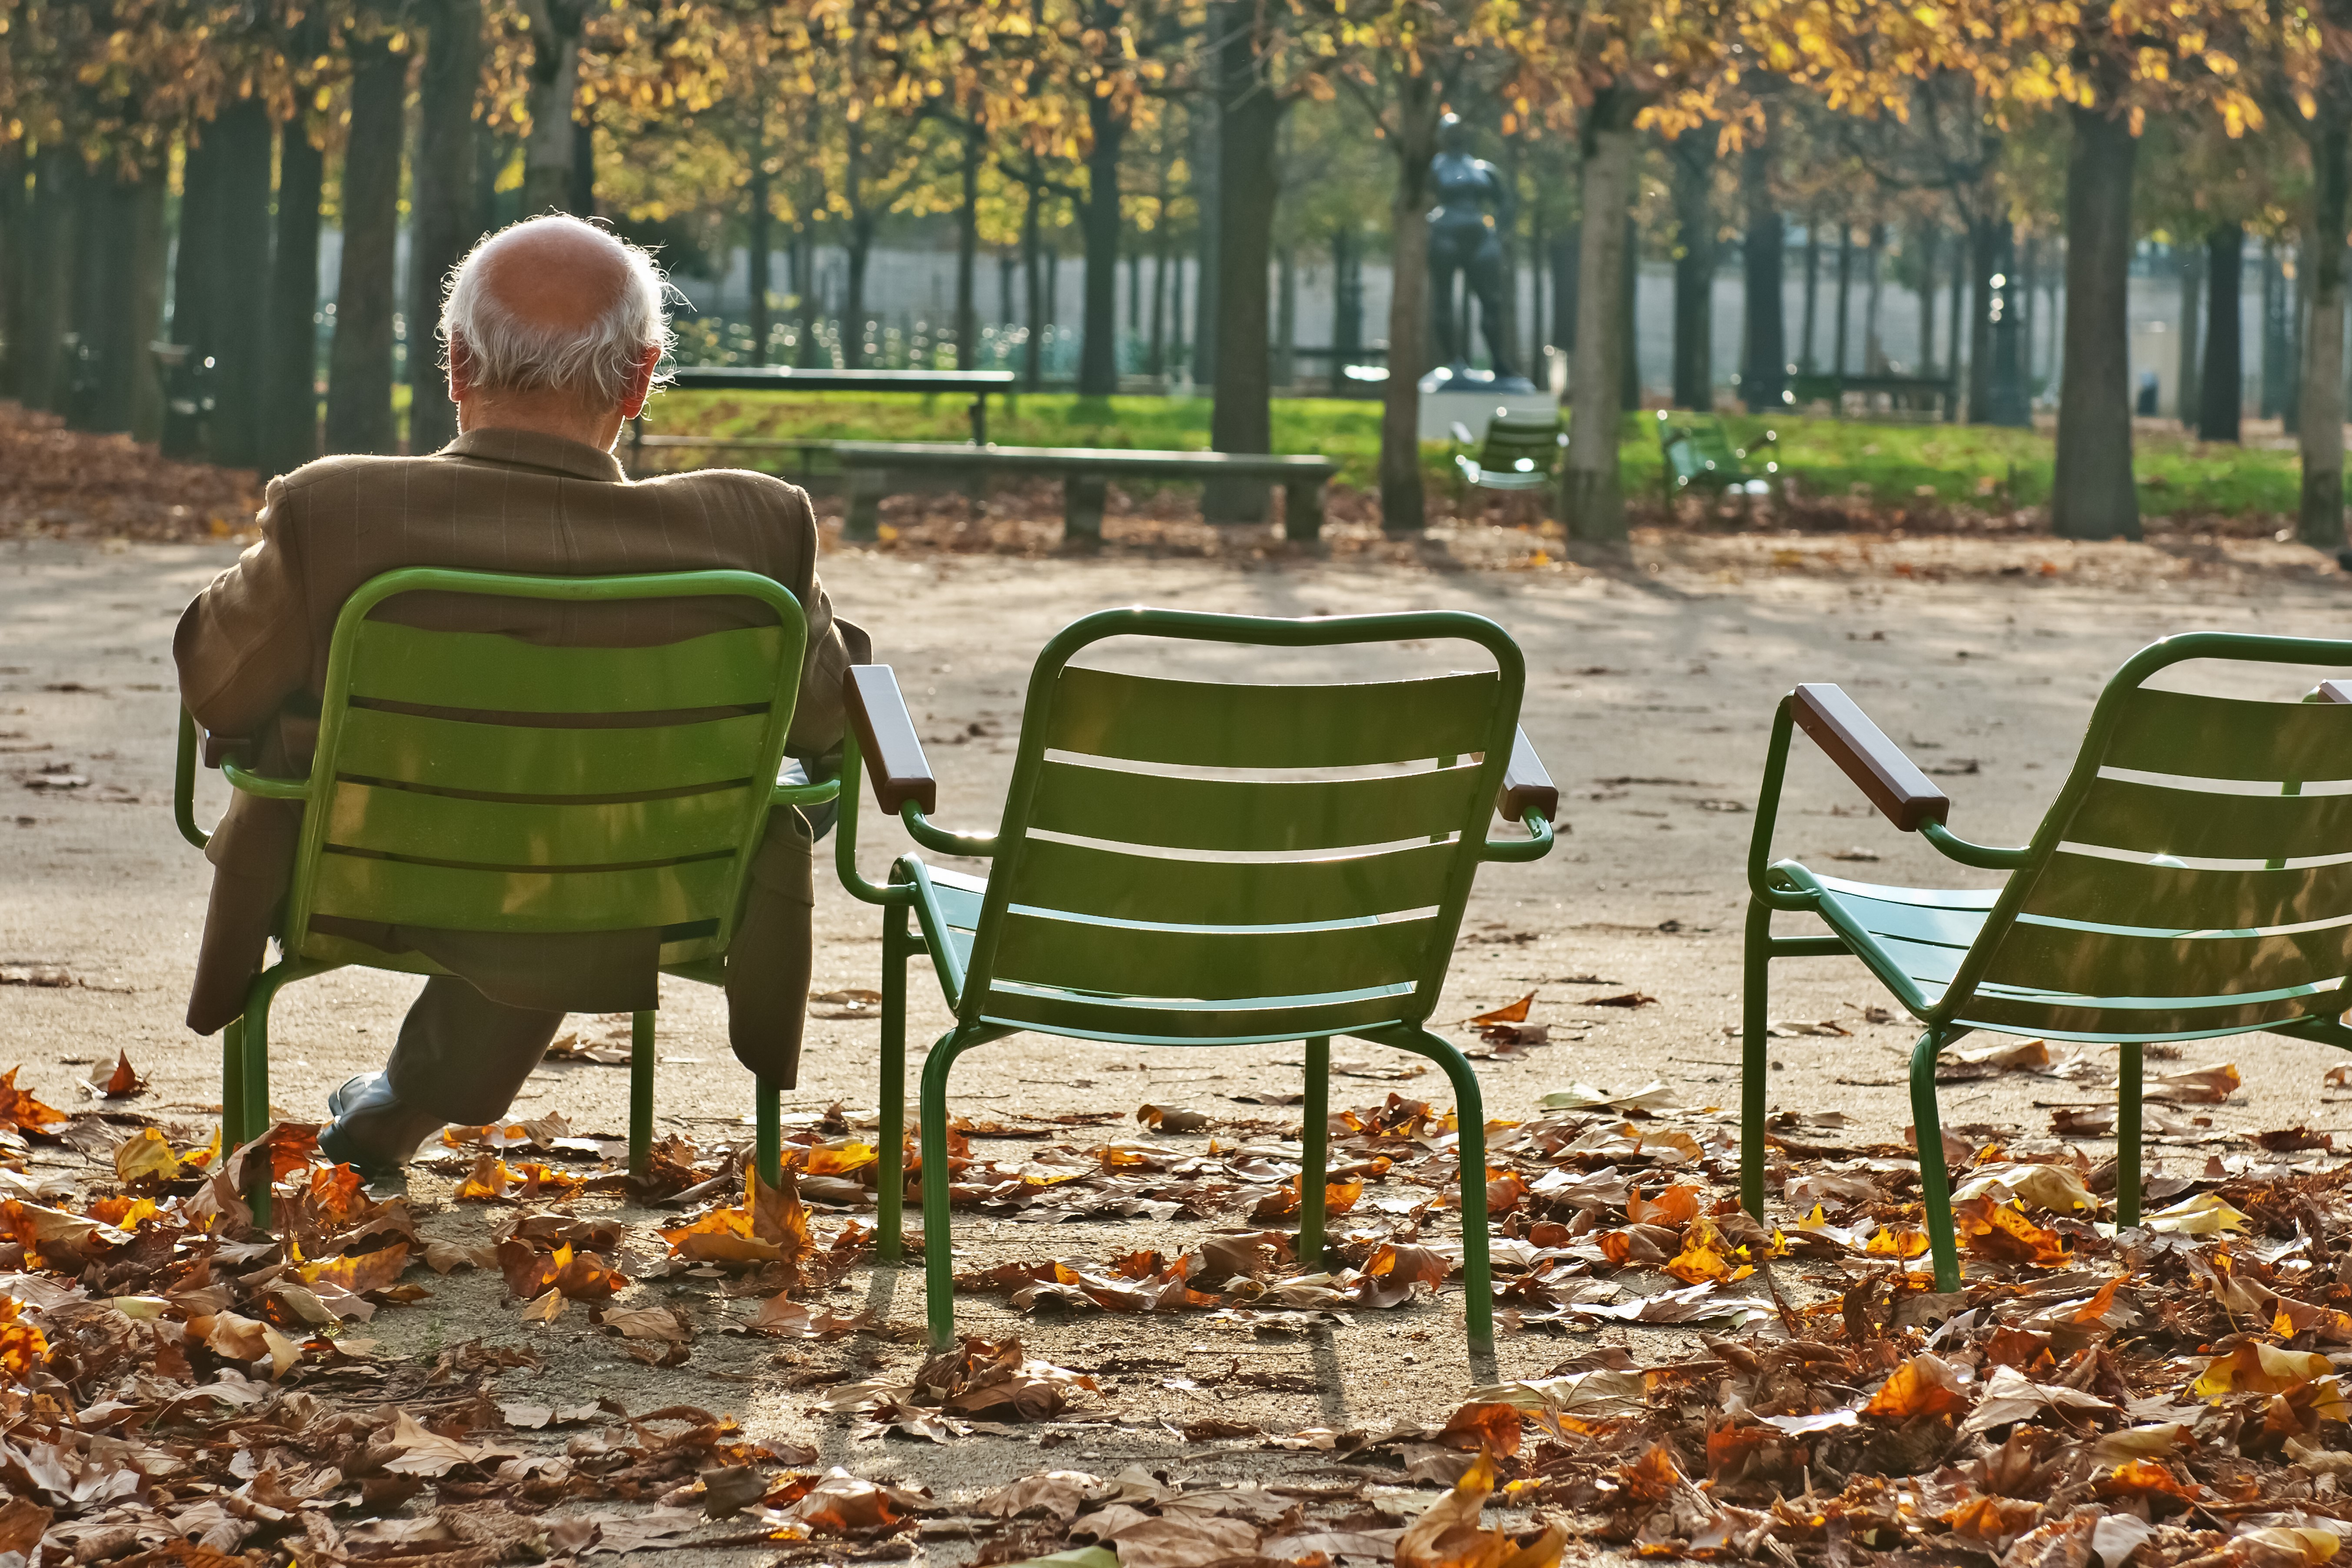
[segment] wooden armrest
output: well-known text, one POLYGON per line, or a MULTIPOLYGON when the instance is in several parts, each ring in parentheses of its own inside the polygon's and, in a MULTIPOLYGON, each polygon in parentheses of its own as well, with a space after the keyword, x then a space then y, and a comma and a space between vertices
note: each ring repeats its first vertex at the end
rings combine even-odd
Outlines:
POLYGON ((2338 680, 2327 680, 2320 683, 2304 700, 2332 704, 2352 703, 2352 682, 2338 680))
POLYGON ((1513 747, 1497 801, 1497 814, 1507 821, 1518 822, 1531 810, 1547 822, 1555 821, 1560 795, 1522 727, 1515 730, 1513 747))
POLYGON ((910 800, 928 815, 936 810, 936 783, 890 666, 860 665, 848 668, 845 682, 845 700, 870 776, 875 797, 883 809, 895 814, 910 800))
POLYGON ((1948 797, 1833 683, 1798 684, 1790 699, 1796 723, 1898 829, 1912 833, 1927 821, 1945 822, 1949 809, 1948 797))
POLYGON ((208 731, 200 730, 201 742, 201 759, 205 766, 217 769, 224 760, 238 757, 248 752, 251 743, 250 737, 219 735, 208 731))

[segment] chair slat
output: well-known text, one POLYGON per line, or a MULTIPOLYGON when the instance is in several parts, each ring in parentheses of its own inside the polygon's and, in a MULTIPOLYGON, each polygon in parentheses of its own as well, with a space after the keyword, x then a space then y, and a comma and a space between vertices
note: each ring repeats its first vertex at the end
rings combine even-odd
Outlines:
POLYGON ((2210 869, 2122 861, 2061 851, 2052 857, 2021 907, 2023 913, 2115 925, 2144 925, 2191 930, 2265 928, 2352 917, 2352 861, 2295 868, 2210 869))
POLYGON ((1065 669, 1055 683, 1045 744, 1050 749, 1134 761, 1207 767, 1297 768, 1360 766, 1481 752, 1494 741, 1500 678, 1492 671, 1389 682, 1317 686, 1181 681, 1073 667, 1065 669))
POLYGON ((2181 858, 2257 860, 2323 858, 2352 853, 2352 795, 2223 795, 2104 777, 2094 782, 2062 835, 2066 841, 2151 855, 2165 854, 2181 858))
POLYGON ((2252 781, 2291 780, 2305 782, 2352 779, 2352 705, 2253 700, 2140 688, 2126 700, 2102 760, 2106 766, 2195 777, 2252 781))
POLYGON ((1057 920, 1010 910, 999 931, 992 980, 1077 989, 1117 995, 1222 1000, 1293 995, 1304 976, 1332 990, 1355 990, 1413 981, 1426 971, 1435 921, 1423 919, 1288 931, 1200 931, 1057 920))
POLYGON ((1210 925, 1286 924, 1328 921, 1368 914, 1387 914, 1439 905, 1463 851, 1458 844, 1440 842, 1364 854, 1283 862, 1186 860, 1152 857, 1034 837, 1025 841, 1008 897, 1015 903, 1111 919, 1210 925))
POLYGON ((481 794, 540 796, 622 795, 699 787, 748 778, 756 770, 770 717, 762 712, 693 723, 615 729, 582 729, 500 726, 373 710, 352 710, 346 716, 337 761, 341 775, 481 794))
POLYGON ((2098 1044, 2201 1038, 2234 1034, 2316 1015, 2334 1016, 2344 1005, 2338 994, 2200 1005, 2169 1001, 2159 1006, 2127 1007, 2074 999, 2020 997, 1981 991, 1970 999, 1961 1015, 1961 1023, 2015 1034, 2098 1044))
POLYGON ((327 843, 333 847, 488 867, 566 867, 633 864, 732 851, 742 839, 754 792, 742 786, 634 801, 585 803, 490 801, 339 783, 331 802, 327 843))
POLYGON ((2121 934, 2020 921, 2009 931, 1985 969, 1982 984, 2102 996, 2210 998, 2311 984, 2333 984, 2352 971, 2352 924, 2265 935, 2169 936, 2121 934))
POLYGON ((467 931, 547 932, 610 931, 661 926, 720 917, 732 885, 732 859, 689 861, 665 868, 608 871, 515 872, 436 867, 330 852, 320 856, 313 886, 312 912, 371 921, 467 931))
POLYGON ((1365 778, 1297 782, 1180 777, 1139 773, 1060 762, 1043 764, 1030 816, 1030 828, 1082 837, 1173 848, 1233 851, 1298 851, 1350 847, 1457 832, 1470 820, 1482 768, 1475 763, 1365 778))
POLYGON ((369 620, 355 634, 350 678, 352 696, 432 707, 525 712, 629 712, 769 703, 777 697, 784 629, 776 626, 740 627, 648 647, 549 647, 491 633, 426 630, 387 621, 369 620))
POLYGON ((1836 900, 1861 927, 1875 936, 1964 948, 1970 944, 1984 923, 1990 902, 1990 893, 1975 908, 1956 908, 1840 890, 1836 900))
POLYGON ((1064 1035, 1126 1043, 1225 1044, 1289 1041, 1369 1028, 1399 1020, 1413 993, 1409 989, 1390 994, 1296 1005, 1203 1008, 1150 1007, 1064 993, 1046 995, 996 987, 984 1001, 983 1016, 989 1022, 1064 1035))

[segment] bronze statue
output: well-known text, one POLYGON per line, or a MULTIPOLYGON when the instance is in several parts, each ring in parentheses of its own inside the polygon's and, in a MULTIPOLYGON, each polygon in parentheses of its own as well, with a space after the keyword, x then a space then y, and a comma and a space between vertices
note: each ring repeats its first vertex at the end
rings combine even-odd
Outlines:
POLYGON ((1513 369, 1509 347, 1503 337, 1503 252, 1496 222, 1509 222, 1514 195, 1499 169, 1468 152, 1469 130, 1457 114, 1446 113, 1440 123, 1440 150, 1429 169, 1437 204, 1429 214, 1429 261, 1440 365, 1424 383, 1424 389, 1475 387, 1483 391, 1529 391, 1533 386, 1513 369), (1479 319, 1493 365, 1492 377, 1470 369, 1466 360, 1465 322, 1457 321, 1454 308, 1456 273, 1465 274, 1479 306, 1479 319))

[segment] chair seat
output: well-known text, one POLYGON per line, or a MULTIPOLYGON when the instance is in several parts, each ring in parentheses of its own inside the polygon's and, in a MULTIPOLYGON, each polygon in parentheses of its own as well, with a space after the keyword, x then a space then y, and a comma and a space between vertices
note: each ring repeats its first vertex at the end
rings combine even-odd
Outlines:
MULTIPOLYGON (((2305 985, 2210 996, 2108 996, 1982 982, 1956 1023, 1967 1028, 2084 1043, 2147 1042, 2211 1038, 2317 1016, 2332 1016, 2342 994, 2331 989, 2305 985), (2329 999, 2315 1009, 2306 999, 2323 995, 2329 999)), ((1864 883, 1819 875, 1793 863, 1782 863, 1789 886, 1817 893, 1821 915, 1911 1012, 1923 1016, 1940 1002, 2000 893, 2000 889, 1927 889, 1864 883)), ((2021 916, 2021 928, 2042 922, 2021 916)))

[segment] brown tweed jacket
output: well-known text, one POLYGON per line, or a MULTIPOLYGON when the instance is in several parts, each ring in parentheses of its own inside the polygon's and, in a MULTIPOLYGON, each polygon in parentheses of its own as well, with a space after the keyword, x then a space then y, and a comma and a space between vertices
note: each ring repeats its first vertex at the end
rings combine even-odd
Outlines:
MULTIPOLYGON (((173 639, 184 699, 199 723, 216 734, 253 737, 255 763, 266 771, 308 769, 334 621, 349 594, 380 573, 415 565, 562 576, 729 568, 764 574, 792 591, 807 614, 809 642, 789 749, 809 758, 834 751, 843 735, 843 671, 868 656, 863 632, 835 618, 815 571, 817 528, 805 493, 782 480, 743 471, 704 470, 631 482, 610 453, 540 433, 486 428, 464 434, 439 453, 421 458, 340 457, 314 462, 269 484, 259 520, 263 537, 187 606, 173 639)), ((364 937, 385 948, 422 950, 500 1002, 566 1011, 624 1011, 654 1005, 654 933, 563 942, 383 928, 364 937)), ((216 876, 188 1022, 206 1034, 236 1017, 291 870, 300 806, 236 795, 206 852, 216 876)), ((417 596, 386 607, 406 621, 509 633, 549 643, 643 647, 710 630, 749 609, 740 600, 564 605, 417 596)), ((775 970, 805 976, 813 872, 808 828, 796 813, 778 813, 754 871, 754 897, 778 897, 796 910, 799 952, 776 955, 775 970)), ((765 1048, 761 1071, 787 1065, 765 1048)))

